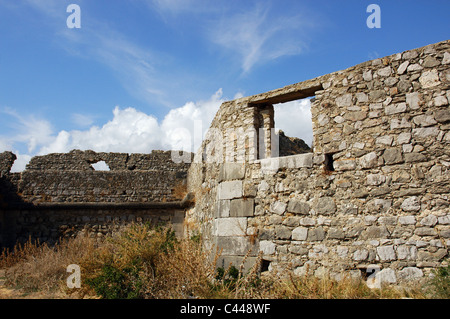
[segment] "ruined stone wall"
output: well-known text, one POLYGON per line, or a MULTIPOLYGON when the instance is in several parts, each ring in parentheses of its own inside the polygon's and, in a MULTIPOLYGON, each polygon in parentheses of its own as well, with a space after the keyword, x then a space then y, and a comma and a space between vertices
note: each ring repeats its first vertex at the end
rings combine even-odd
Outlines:
POLYGON ((73 236, 82 231, 89 231, 96 236, 100 237, 117 229, 121 225, 132 221, 173 224, 178 235, 182 235, 182 228, 185 207, 189 203, 185 200, 186 192, 186 177, 189 163, 176 163, 172 160, 170 151, 154 151, 150 154, 98 153, 91 151, 75 151, 62 154, 51 154, 32 158, 26 169, 20 173, 9 173, 16 156, 10 152, 0 153, 0 246, 10 247, 17 242, 23 242, 29 238, 38 239, 42 242, 53 242, 61 237, 73 236), (96 171, 91 165, 103 160, 109 167, 109 171, 96 171))
POLYGON ((17 189, 24 201, 36 203, 43 202, 166 202, 182 200, 175 195, 174 188, 184 186, 188 164, 184 163, 178 165, 171 160, 171 152, 154 151, 150 154, 102 153, 73 151, 66 154, 51 154, 32 158, 25 171, 21 173, 17 182, 17 189), (91 165, 100 161, 105 161, 111 171, 95 171, 91 165))
MULTIPOLYGON (((307 271, 317 274, 327 272, 338 279, 344 274, 360 277, 368 269, 380 269, 376 276, 380 281, 395 282, 421 278, 447 260, 450 241, 449 184, 450 148, 450 69, 450 41, 439 43, 363 63, 347 69, 266 93, 223 103, 210 128, 218 138, 204 141, 188 174, 188 189, 195 192, 196 206, 188 212, 187 221, 201 231, 206 245, 216 245, 223 249, 220 263, 226 267, 230 261, 238 265, 243 259, 250 265, 261 253, 265 270, 290 269, 299 274, 307 271), (255 144, 252 140, 240 144, 229 138, 232 128, 258 127, 259 108, 267 110, 267 105, 302 98, 315 95, 311 108, 314 140, 312 153, 280 157, 253 157, 255 144), (240 148, 246 150, 246 155, 239 160, 213 161, 215 154, 225 152, 224 158, 232 158, 240 148)), ((273 135, 264 135, 270 140, 264 144, 273 146, 273 135)))

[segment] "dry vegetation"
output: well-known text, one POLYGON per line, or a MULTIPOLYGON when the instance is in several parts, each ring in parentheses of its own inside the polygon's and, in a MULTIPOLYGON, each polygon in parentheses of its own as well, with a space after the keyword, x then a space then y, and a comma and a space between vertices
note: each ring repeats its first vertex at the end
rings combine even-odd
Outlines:
MULTIPOLYGON (((3 278, 4 283, 13 294, 3 294, 3 298, 194 298, 262 298, 271 299, 292 298, 313 299, 324 298, 426 298, 431 297, 448 298, 448 269, 444 271, 443 276, 437 276, 443 295, 432 295, 422 287, 405 290, 389 287, 381 289, 370 289, 364 282, 346 279, 337 282, 329 278, 301 277, 289 275, 279 279, 270 274, 261 274, 256 266, 245 274, 233 267, 226 269, 216 269, 215 264, 218 253, 202 249, 199 238, 177 240, 171 230, 166 228, 155 228, 144 225, 132 224, 117 234, 100 243, 96 239, 86 236, 63 241, 53 247, 43 244, 29 242, 22 246, 18 246, 11 252, 3 252, 0 258, 0 268, 4 271, 3 278), (81 288, 67 289, 66 281, 69 275, 65 269, 72 263, 80 266, 82 283, 81 288)), ((434 285, 433 292, 438 291, 434 285)))

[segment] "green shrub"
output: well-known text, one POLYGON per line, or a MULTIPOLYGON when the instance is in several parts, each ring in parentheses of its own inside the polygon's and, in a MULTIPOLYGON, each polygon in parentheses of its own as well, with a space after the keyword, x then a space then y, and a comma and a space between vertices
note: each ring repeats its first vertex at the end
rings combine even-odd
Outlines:
POLYGON ((430 281, 431 289, 432 295, 437 298, 450 299, 450 263, 445 267, 440 267, 433 271, 433 277, 430 281))

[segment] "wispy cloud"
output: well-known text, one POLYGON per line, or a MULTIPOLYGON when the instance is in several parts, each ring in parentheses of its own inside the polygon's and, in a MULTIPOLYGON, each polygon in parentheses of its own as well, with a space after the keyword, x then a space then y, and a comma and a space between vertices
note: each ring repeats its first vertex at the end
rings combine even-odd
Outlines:
POLYGON ((247 72, 258 63, 273 60, 283 56, 295 55, 303 52, 307 46, 306 38, 304 36, 306 30, 312 26, 311 21, 300 14, 293 14, 289 16, 277 16, 271 10, 271 6, 269 2, 258 2, 249 10, 228 15, 222 17, 218 23, 214 23, 209 34, 211 41, 234 53, 239 57, 243 72, 247 72))
POLYGON ((52 126, 50 122, 44 119, 31 115, 26 115, 20 114, 10 108, 4 108, 0 112, 11 117, 10 127, 15 134, 11 137, 7 138, 8 144, 12 145, 15 143, 26 143, 29 154, 30 153, 34 152, 38 147, 51 141, 53 132, 52 126))

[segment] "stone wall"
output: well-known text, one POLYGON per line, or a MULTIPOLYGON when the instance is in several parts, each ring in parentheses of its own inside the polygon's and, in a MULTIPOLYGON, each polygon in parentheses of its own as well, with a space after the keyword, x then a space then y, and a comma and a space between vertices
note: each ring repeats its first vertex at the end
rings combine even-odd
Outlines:
POLYGON ((172 161, 170 151, 154 151, 150 154, 102 153, 96 153, 92 151, 74 151, 64 154, 51 154, 32 158, 25 171, 20 174, 14 181, 22 200, 35 203, 42 202, 167 202, 180 200, 183 198, 176 198, 175 187, 182 188, 185 182, 188 167, 188 163, 177 164, 172 161), (91 165, 103 160, 109 167, 110 171, 95 171, 91 165))
POLYGON ((178 235, 182 236, 184 212, 189 203, 186 190, 186 177, 189 163, 175 163, 171 157, 171 151, 154 151, 150 154, 98 153, 91 151, 75 151, 62 154, 51 154, 32 158, 24 171, 20 173, 9 173, 16 156, 9 152, 0 153, 0 247, 10 247, 29 238, 38 239, 42 242, 53 242, 61 237, 72 236, 82 231, 89 231, 99 237, 112 232, 122 224, 133 221, 172 224, 178 235), (109 167, 109 171, 96 171, 91 165, 103 160, 109 167))
POLYGON ((376 277, 381 281, 394 282, 421 278, 431 270, 446 262, 450 240, 449 186, 450 146, 450 69, 450 41, 439 43, 363 63, 350 68, 269 92, 224 103, 213 120, 208 137, 203 143, 188 174, 188 190, 195 193, 196 206, 187 213, 187 226, 202 233, 206 246, 216 245, 223 250, 220 265, 256 262, 258 253, 262 255, 264 270, 292 269, 296 273, 311 272, 317 274, 327 272, 337 279, 344 274, 363 276, 367 269, 378 269, 376 277), (276 156, 277 140, 273 130, 273 104, 314 96, 311 108, 314 140, 312 153, 280 157, 276 156))

